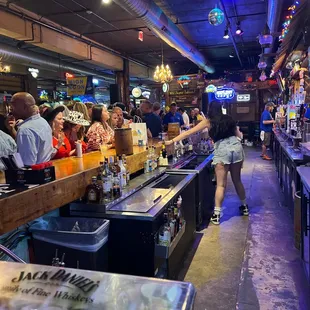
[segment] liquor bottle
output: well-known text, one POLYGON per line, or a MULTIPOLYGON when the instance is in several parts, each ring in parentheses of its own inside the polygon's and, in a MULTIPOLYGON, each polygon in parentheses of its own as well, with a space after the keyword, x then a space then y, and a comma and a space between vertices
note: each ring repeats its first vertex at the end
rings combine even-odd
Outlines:
POLYGON ((168 216, 166 212, 164 215, 164 224, 160 230, 159 239, 159 245, 165 246, 169 246, 171 242, 171 234, 170 227, 168 223, 168 216))
POLYGON ((153 172, 156 168, 157 170, 158 164, 158 156, 157 158, 156 150, 155 146, 152 146, 152 162, 153 172))
POLYGON ((163 159, 163 164, 164 166, 168 166, 168 157, 165 144, 163 144, 162 147, 162 154, 164 161, 163 159))
POLYGON ((118 165, 120 168, 120 184, 122 188, 125 188, 127 185, 127 179, 126 170, 123 164, 122 158, 123 157, 119 156, 118 161, 118 165))
POLYGON ((118 163, 117 157, 115 157, 114 162, 114 170, 118 175, 119 176, 120 176, 119 173, 120 175, 121 169, 118 163))
POLYGON ((102 174, 102 178, 103 186, 102 185, 103 191, 103 202, 105 203, 109 203, 112 199, 112 175, 109 169, 108 165, 108 161, 106 159, 104 166, 102 174))
POLYGON ((179 230, 181 230, 182 226, 183 226, 184 222, 182 211, 182 198, 183 197, 179 196, 177 202, 178 213, 178 217, 179 221, 178 222, 179 226, 179 230))
POLYGON ((121 197, 122 193, 120 183, 119 174, 115 171, 114 170, 113 179, 113 198, 116 199, 120 197, 121 197))
POLYGON ((90 203, 98 203, 100 202, 100 198, 101 194, 100 189, 97 184, 97 177, 95 176, 92 177, 92 182, 91 184, 87 186, 86 190, 86 194, 85 194, 87 202, 90 203))
POLYGON ((130 180, 130 172, 127 164, 127 160, 125 154, 122 155, 123 160, 123 164, 126 170, 126 179, 127 185, 129 184, 130 180))
POLYGON ((101 201, 103 197, 102 192, 103 184, 102 175, 103 167, 104 163, 102 162, 100 162, 100 165, 98 169, 97 180, 97 185, 100 189, 101 194, 100 201, 101 201))
POLYGON ((112 174, 112 176, 113 176, 115 168, 114 164, 114 160, 113 156, 110 156, 109 161, 109 169, 112 174))
POLYGON ((144 173, 146 173, 150 172, 152 167, 151 168, 150 153, 149 147, 146 147, 147 157, 147 158, 144 164, 144 173))
POLYGON ((188 152, 191 153, 193 152, 193 143, 191 137, 189 137, 188 140, 188 152))

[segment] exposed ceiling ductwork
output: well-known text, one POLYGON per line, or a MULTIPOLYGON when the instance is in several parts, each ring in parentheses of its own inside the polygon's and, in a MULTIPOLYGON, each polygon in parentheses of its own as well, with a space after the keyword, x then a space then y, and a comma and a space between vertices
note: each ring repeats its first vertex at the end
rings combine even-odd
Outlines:
MULTIPOLYGON (((280 20, 281 12, 282 12, 283 0, 268 0, 268 4, 267 21, 271 34, 274 34, 278 32, 278 29, 280 20)), ((272 53, 272 47, 270 48, 265 48, 264 53, 267 54, 272 53)))
POLYGON ((164 13, 152 0, 113 0, 119 5, 136 18, 142 20, 151 31, 170 46, 175 49, 198 66, 201 69, 209 73, 214 73, 214 68, 208 61, 202 53, 188 41, 179 29, 164 13))
POLYGON ((61 71, 59 70, 75 72, 84 75, 92 75, 96 77, 115 82, 115 78, 111 75, 106 74, 81 66, 68 63, 55 58, 36 53, 23 49, 19 49, 13 46, 2 44, 0 42, 0 58, 2 62, 9 62, 18 64, 22 64, 31 67, 41 67, 42 69, 54 71, 61 71))

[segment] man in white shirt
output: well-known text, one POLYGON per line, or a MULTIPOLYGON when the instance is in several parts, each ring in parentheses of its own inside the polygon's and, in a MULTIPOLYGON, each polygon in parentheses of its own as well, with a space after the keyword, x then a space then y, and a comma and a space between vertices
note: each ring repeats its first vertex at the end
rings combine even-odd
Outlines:
POLYGON ((190 123, 188 114, 187 114, 186 110, 180 107, 179 108, 179 114, 180 112, 183 118, 184 123, 184 127, 190 127, 190 123))
POLYGON ((49 161, 53 152, 52 141, 52 131, 50 126, 45 119, 42 118, 39 113, 38 108, 35 103, 35 100, 31 94, 23 92, 19 92, 13 96, 10 103, 12 111, 12 113, 16 119, 22 119, 24 120, 18 127, 16 140, 18 149, 25 166, 29 166, 49 161))

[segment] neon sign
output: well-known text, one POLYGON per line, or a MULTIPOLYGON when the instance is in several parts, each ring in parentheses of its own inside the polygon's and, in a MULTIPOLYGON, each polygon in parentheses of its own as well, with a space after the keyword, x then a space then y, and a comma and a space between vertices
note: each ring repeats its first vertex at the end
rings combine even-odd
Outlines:
POLYGON ((189 85, 189 84, 191 81, 190 77, 186 76, 180 76, 182 77, 178 78, 177 83, 183 88, 185 86, 189 85))
POLYGON ((230 88, 221 88, 223 89, 218 89, 215 93, 215 98, 218 100, 229 100, 234 98, 235 94, 235 93, 234 89, 230 88))
POLYGON ((211 84, 207 86, 205 90, 206 93, 215 93, 217 91, 217 87, 211 84))

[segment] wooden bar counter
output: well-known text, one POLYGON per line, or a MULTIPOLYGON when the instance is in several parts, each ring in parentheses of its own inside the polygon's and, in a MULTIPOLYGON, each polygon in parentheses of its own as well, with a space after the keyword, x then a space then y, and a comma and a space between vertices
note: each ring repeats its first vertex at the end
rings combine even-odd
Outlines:
MULTIPOLYGON (((0 235, 10 231, 39 217, 49 212, 67 204, 83 196, 87 185, 91 182, 91 177, 97 175, 97 171, 100 161, 103 161, 105 157, 115 155, 115 149, 110 149, 104 155, 99 152, 95 152, 84 154, 82 158, 71 157, 53 161, 56 173, 56 180, 52 182, 36 187, 9 197, 0 199, 0 235)), ((139 171, 144 168, 144 163, 146 160, 147 154, 146 147, 142 147, 134 146, 134 151, 133 155, 127 156, 127 164, 131 174, 139 171)), ((161 142, 157 140, 152 142, 156 147, 158 153, 161 147, 161 142)), ((0 183, 5 183, 4 173, 0 173, 0 183)))

